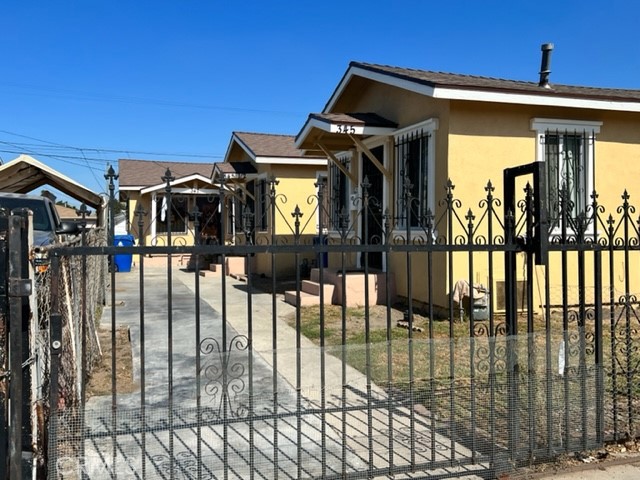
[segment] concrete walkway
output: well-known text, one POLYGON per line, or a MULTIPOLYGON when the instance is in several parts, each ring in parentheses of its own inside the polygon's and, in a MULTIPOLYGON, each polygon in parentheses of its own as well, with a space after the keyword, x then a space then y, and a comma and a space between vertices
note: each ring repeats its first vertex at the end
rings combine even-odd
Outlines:
MULTIPOLYGON (((256 292, 249 296, 246 283, 218 275, 203 277, 173 267, 171 286, 167 281, 167 267, 145 268, 142 289, 138 270, 116 274, 115 323, 129 327, 134 358, 134 369, 137 380, 144 378, 144 389, 134 393, 112 396, 92 397, 85 410, 85 456, 80 467, 93 478, 153 478, 317 478, 360 472, 385 478, 387 467, 443 461, 453 458, 462 463, 472 455, 468 449, 433 431, 431 419, 391 403, 383 390, 374 385, 368 386, 365 376, 301 336, 299 353, 296 347, 296 332, 283 319, 296 310, 277 298, 274 312, 272 295, 256 292), (197 367, 196 320, 200 319, 200 376, 197 367), (252 350, 248 341, 250 321, 252 326, 252 350), (324 362, 324 384, 321 380, 320 363, 324 362), (195 301, 198 287, 201 301, 195 301)), ((465 476, 463 467, 430 471, 433 476, 456 472, 465 476)), ((102 324, 110 324, 110 307, 103 316, 102 324)), ((473 470, 466 470, 467 478, 476 478, 473 470)), ((405 474, 394 478, 414 478, 416 474, 405 474)))

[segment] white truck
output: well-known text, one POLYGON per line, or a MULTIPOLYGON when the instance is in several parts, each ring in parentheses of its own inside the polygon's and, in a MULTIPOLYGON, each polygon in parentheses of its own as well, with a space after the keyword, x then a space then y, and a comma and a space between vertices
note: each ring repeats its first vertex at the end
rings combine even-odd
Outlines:
POLYGON ((65 222, 61 221, 54 204, 50 199, 42 196, 0 192, 0 209, 5 209, 9 212, 16 209, 23 208, 27 208, 33 212, 32 223, 33 221, 34 242, 33 247, 46 247, 61 240, 63 235, 71 235, 79 233, 79 225, 75 222, 65 222))

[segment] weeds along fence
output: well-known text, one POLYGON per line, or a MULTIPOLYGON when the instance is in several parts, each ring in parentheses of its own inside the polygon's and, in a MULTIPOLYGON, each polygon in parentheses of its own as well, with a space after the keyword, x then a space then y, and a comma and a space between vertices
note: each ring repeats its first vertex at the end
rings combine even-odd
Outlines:
MULTIPOLYGON (((41 461, 45 461, 50 408, 51 364, 52 355, 60 355, 60 367, 58 372, 57 427, 62 439, 82 428, 79 413, 85 400, 85 381, 102 355, 97 335, 97 329, 105 299, 108 266, 106 257, 67 255, 58 257, 55 246, 38 253, 51 260, 57 258, 60 264, 59 273, 54 277, 52 268, 36 273, 32 308, 31 343, 30 348, 33 361, 32 372, 32 404, 37 420, 34 424, 34 445, 40 446, 36 454, 41 461), (53 300, 58 302, 62 340, 59 349, 53 350, 50 340, 53 300), (57 296, 51 296, 54 285, 58 292, 57 296)), ((106 233, 104 229, 88 229, 79 237, 65 245, 70 247, 84 245, 98 247, 106 245, 106 233)))

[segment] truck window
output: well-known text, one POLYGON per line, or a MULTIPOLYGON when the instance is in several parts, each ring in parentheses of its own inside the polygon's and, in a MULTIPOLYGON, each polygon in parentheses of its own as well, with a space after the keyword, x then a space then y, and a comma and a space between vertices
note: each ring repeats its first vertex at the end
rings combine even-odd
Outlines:
POLYGON ((7 198, 0 198, 0 207, 11 211, 18 208, 27 208, 33 212, 33 226, 34 230, 48 231, 52 231, 52 227, 49 215, 46 210, 45 202, 29 199, 7 198))

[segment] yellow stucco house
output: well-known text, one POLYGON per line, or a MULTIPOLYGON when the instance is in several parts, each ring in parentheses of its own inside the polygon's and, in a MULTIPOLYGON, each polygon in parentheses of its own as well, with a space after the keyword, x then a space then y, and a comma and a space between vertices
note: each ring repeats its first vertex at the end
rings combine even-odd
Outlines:
MULTIPOLYGON (((365 178, 370 182, 369 191, 380 203, 370 212, 368 236, 380 236, 385 213, 393 218, 393 236, 406 238, 409 231, 413 242, 425 241, 423 220, 431 212, 436 219, 444 213, 446 193, 453 193, 460 203, 460 219, 451 228, 464 229, 466 211, 471 210, 481 217, 488 180, 492 182, 495 197, 503 198, 503 169, 536 162, 545 162, 549 213, 552 228, 561 228, 557 200, 561 187, 567 187, 575 215, 589 207, 593 190, 597 190, 599 203, 614 212, 625 189, 635 199, 640 198, 640 91, 549 84, 549 71, 543 71, 538 81, 531 82, 444 73, 352 61, 320 113, 311 114, 296 137, 295 146, 309 154, 326 156, 329 160, 328 174, 331 197, 329 237, 338 238, 338 211, 349 211, 354 236, 362 236, 365 221, 350 200, 358 196, 365 178), (412 215, 408 216, 403 183, 407 178, 412 199, 412 215), (450 179, 455 188, 449 191, 445 188, 450 179)), ((399 296, 411 295, 416 301, 447 305, 452 283, 461 278, 484 284, 498 296, 505 276, 498 256, 492 274, 488 270, 489 254, 475 255, 471 273, 468 261, 443 254, 433 260, 433 286, 428 283, 426 254, 411 255, 412 275, 408 275, 407 255, 391 253, 387 256, 375 251, 369 255, 368 267, 394 273, 399 296)), ((535 267, 537 291, 545 291, 545 275, 542 267, 535 267)), ((362 268, 364 255, 351 256, 351 268, 362 268)), ((339 268, 338 257, 333 254, 329 260, 329 268, 339 268)), ((553 290, 561 280, 552 276, 548 280, 553 290)), ((500 298, 494 298, 496 309, 501 309, 500 298)), ((559 261, 558 256, 548 259, 551 263, 559 261)), ((440 224, 441 230, 450 227, 444 222, 440 224)), ((568 282, 576 282, 570 271, 568 282)))
MULTIPOLYGON (((297 205, 301 214, 299 228, 300 242, 312 244, 314 236, 318 235, 318 212, 316 194, 318 182, 326 181, 327 161, 323 155, 305 156, 294 144, 295 136, 233 131, 224 161, 214 164, 212 178, 214 185, 225 187, 225 198, 224 241, 228 244, 243 243, 247 240, 244 230, 251 231, 249 241, 259 245, 278 243, 283 244, 294 242, 295 222, 291 214, 297 205), (253 214, 247 221, 243 216, 246 206, 253 214), (251 225, 244 225, 248 220, 251 225)), ((294 254, 278 254, 276 263, 271 254, 258 253, 253 260, 252 272, 258 274, 284 276, 293 274, 296 268, 294 254)), ((311 266, 316 260, 312 252, 300 259, 311 266)))
POLYGON ((218 212, 218 189, 211 181, 212 163, 198 163, 119 159, 119 200, 125 203, 127 231, 134 236, 136 244, 166 246, 169 242, 168 230, 171 229, 171 245, 194 245, 195 228, 193 212, 196 206, 200 214, 200 228, 203 235, 215 241, 220 220, 218 212), (139 228, 139 219, 136 213, 140 207, 144 213, 142 220, 142 229, 139 228), (166 191, 168 183, 171 188, 170 206, 166 191), (170 179, 166 176, 170 171, 170 179))

